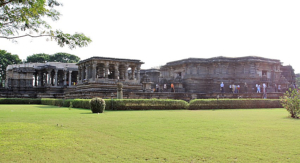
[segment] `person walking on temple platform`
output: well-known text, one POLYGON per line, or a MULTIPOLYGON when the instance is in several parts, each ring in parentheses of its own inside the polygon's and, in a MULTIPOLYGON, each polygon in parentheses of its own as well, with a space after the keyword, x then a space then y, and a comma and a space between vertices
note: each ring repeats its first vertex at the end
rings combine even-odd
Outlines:
POLYGON ((160 85, 156 84, 156 92, 159 92, 159 86, 160 85))
POLYGON ((263 83, 263 93, 266 93, 266 85, 267 84, 263 83))
POLYGON ((259 93, 258 90, 258 84, 256 84, 256 92, 259 93))
POLYGON ((232 84, 232 93, 235 93, 235 86, 236 85, 232 84))
POLYGON ((225 83, 221 82, 220 87, 221 93, 224 93, 224 84, 225 83))
POLYGON ((237 85, 237 93, 240 93, 240 85, 237 85))
POLYGON ((171 92, 175 92, 174 84, 172 82, 171 85, 171 92))
POLYGON ((232 85, 230 83, 229 86, 230 93, 232 93, 232 85))
POLYGON ((164 88, 163 86, 164 92, 166 92, 167 88, 167 84, 164 84, 164 88))
POLYGON ((261 89, 260 91, 261 86, 259 84, 257 88, 257 93, 261 93, 261 89))
POLYGON ((248 93, 248 86, 246 82, 244 84, 244 89, 245 93, 248 93))
POLYGON ((278 92, 281 92, 281 85, 278 85, 278 92))

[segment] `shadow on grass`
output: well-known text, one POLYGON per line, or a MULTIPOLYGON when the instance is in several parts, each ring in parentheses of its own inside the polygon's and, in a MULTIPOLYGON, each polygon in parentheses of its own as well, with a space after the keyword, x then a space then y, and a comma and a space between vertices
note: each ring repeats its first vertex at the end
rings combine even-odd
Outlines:
POLYGON ((289 115, 290 116, 283 117, 282 119, 292 120, 297 121, 299 121, 300 119, 298 118, 293 118, 289 115))

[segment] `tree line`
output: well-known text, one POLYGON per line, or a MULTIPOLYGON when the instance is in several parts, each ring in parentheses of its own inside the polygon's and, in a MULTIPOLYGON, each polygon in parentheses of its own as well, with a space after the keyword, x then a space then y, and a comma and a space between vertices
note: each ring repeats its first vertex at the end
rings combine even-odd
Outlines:
MULTIPOLYGON (((24 62, 27 63, 40 63, 53 62, 72 63, 76 63, 80 61, 80 58, 77 56, 72 54, 60 52, 52 55, 43 53, 35 54, 28 56, 24 62)), ((22 61, 17 54, 12 54, 4 50, 0 50, 0 87, 3 86, 4 82, 6 78, 6 69, 8 65, 17 64, 23 63, 22 62, 22 61)))

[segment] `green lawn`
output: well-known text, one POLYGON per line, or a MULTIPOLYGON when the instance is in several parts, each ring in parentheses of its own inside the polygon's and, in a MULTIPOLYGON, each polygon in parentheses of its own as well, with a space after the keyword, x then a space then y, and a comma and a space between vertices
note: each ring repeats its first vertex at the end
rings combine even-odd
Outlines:
POLYGON ((166 111, 107 111, 103 114, 92 114, 90 110, 62 108, 43 105, 0 105, 0 162, 147 162, 247 162, 300 162, 300 143, 299 139, 300 133, 300 120, 288 118, 288 112, 283 109, 260 109, 210 110, 192 111, 188 110, 166 111))

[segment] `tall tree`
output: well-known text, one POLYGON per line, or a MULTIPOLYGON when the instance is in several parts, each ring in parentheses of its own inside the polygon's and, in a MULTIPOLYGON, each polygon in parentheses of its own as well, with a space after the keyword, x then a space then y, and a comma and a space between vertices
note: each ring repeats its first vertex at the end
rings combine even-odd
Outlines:
POLYGON ((58 20, 61 15, 58 11, 53 8, 63 5, 55 0, 0 0, 0 38, 9 39, 15 39, 23 37, 49 37, 54 40, 62 47, 66 45, 72 49, 76 47, 82 47, 86 46, 91 42, 90 38, 81 33, 70 34, 64 33, 60 30, 51 30, 51 26, 44 20, 45 17, 49 17, 54 21, 58 20), (22 34, 18 35, 20 31, 22 34))
POLYGON ((66 53, 64 53, 60 52, 50 56, 50 61, 52 62, 56 62, 71 63, 75 63, 79 62, 80 58, 78 56, 66 53))
POLYGON ((5 81, 6 77, 6 69, 8 65, 21 63, 21 60, 18 55, 13 54, 9 53, 8 52, 4 50, 0 50, 0 79, 1 83, 0 85, 3 86, 3 82, 5 81))
POLYGON ((39 54, 35 54, 28 56, 27 57, 26 62, 27 62, 36 63, 34 62, 43 63, 48 62, 50 60, 50 56, 49 54, 41 53, 39 54))

